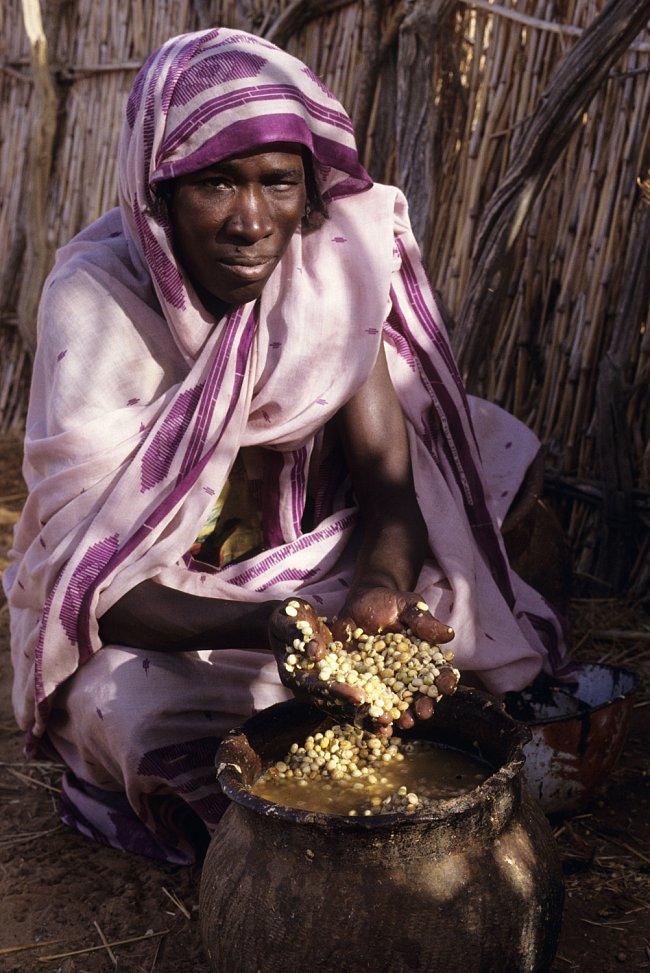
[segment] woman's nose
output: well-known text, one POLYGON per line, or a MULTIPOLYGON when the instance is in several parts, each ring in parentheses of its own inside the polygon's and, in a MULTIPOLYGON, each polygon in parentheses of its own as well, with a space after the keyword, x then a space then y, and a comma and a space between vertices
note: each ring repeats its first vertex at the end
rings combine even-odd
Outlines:
POLYGON ((228 230, 230 234, 244 240, 248 243, 253 243, 269 235, 273 229, 273 221, 269 207, 262 188, 241 188, 237 191, 231 214, 228 221, 228 230))

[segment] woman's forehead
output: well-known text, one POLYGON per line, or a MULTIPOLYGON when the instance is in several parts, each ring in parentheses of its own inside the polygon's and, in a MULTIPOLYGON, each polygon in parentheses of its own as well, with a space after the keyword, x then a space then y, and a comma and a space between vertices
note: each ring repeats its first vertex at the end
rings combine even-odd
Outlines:
POLYGON ((282 178, 305 179, 308 167, 308 163, 300 145, 293 143, 274 143, 258 146, 246 151, 236 153, 175 178, 183 182, 191 182, 205 174, 213 173, 247 179, 264 178, 282 178))
POLYGON ((272 142, 254 146, 234 153, 205 167, 226 165, 240 161, 253 160, 267 163, 271 165, 284 165, 301 166, 308 151, 303 144, 292 142, 272 142))

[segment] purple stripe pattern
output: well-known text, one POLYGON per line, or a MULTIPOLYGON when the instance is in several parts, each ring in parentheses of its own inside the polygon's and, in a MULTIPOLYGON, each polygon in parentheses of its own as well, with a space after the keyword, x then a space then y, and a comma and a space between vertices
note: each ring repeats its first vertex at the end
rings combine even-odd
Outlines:
POLYGON ((222 409, 222 429, 226 427, 231 417, 240 393, 250 347, 257 325, 257 308, 252 309, 240 335, 240 328, 244 312, 242 307, 235 309, 223 326, 225 330, 222 341, 205 383, 204 389, 196 413, 196 419, 186 454, 181 465, 179 481, 186 477, 197 463, 203 451, 213 418, 216 405, 219 400, 228 364, 232 361, 234 347, 235 372, 234 370, 235 386, 229 402, 219 402, 222 409))
POLYGON ((324 95, 328 98, 334 100, 334 96, 324 83, 309 67, 306 66, 302 68, 302 73, 319 88, 324 95))
POLYGON ((430 291, 425 298, 422 292, 415 269, 410 259, 403 242, 398 237, 397 246, 402 263, 400 274, 410 303, 423 329, 438 351, 467 409, 465 390, 449 344, 438 325, 432 313, 432 307, 436 306, 430 291))
POLYGON ((258 146, 277 141, 289 141, 305 145, 316 158, 328 160, 333 168, 349 170, 354 174, 331 187, 323 190, 323 198, 328 202, 363 192, 371 187, 372 182, 358 162, 355 150, 309 129, 307 122, 297 115, 275 113, 247 119, 241 119, 221 128, 203 142, 198 148, 179 159, 174 158, 161 164, 155 175, 155 181, 176 177, 212 165, 215 161, 235 154, 251 146, 258 146))
POLYGON ((88 587, 95 579, 104 566, 108 563, 118 547, 118 534, 113 534, 90 546, 78 562, 72 574, 65 591, 59 616, 63 628, 71 644, 76 646, 79 642, 79 622, 84 594, 88 587))
POLYGON ((307 96, 295 86, 286 84, 266 84, 230 92, 208 100, 178 125, 167 137, 161 147, 161 155, 169 156, 196 134, 199 130, 208 125, 221 114, 245 106, 249 108, 257 104, 276 101, 291 101, 303 108, 307 116, 314 120, 331 126, 336 130, 352 134, 353 128, 348 116, 344 112, 325 107, 307 96))
POLYGON ((198 33, 190 37, 189 43, 183 43, 179 50, 172 41, 172 48, 174 52, 164 78, 160 105, 163 115, 167 115, 175 99, 175 94, 178 82, 188 71, 193 60, 209 42, 218 39, 220 32, 217 28, 202 34, 198 33))
POLYGON ((182 277, 176 265, 170 259, 153 234, 145 216, 136 203, 133 209, 134 221, 139 233, 145 257, 158 284, 163 298, 174 308, 181 309, 185 307, 184 286, 182 277))
POLYGON ((63 568, 57 576, 45 601, 43 608, 37 643, 35 648, 34 659, 35 698, 44 718, 50 708, 50 704, 44 684, 43 674, 44 660, 44 651, 46 636, 51 609, 59 587, 63 573, 63 568))
POLYGON ((280 583, 289 581, 296 582, 305 583, 317 575, 318 569, 291 569, 287 568, 264 583, 256 588, 256 591, 261 592, 269 589, 280 583))
POLYGON ((398 320, 397 328, 407 339, 409 348, 418 356, 422 378, 431 396, 433 408, 429 414, 429 430, 433 441, 439 441, 464 498, 465 510, 476 542, 506 603, 512 608, 515 602, 508 566, 496 525, 488 509, 482 479, 469 447, 468 437, 475 441, 464 388, 447 341, 432 315, 433 299, 425 301, 413 266, 402 244, 398 241, 402 263, 400 278, 404 286, 407 298, 418 322, 441 355, 441 367, 436 366, 434 358, 421 347, 409 323, 409 315, 403 312, 394 288, 391 293, 393 314, 398 320), (450 378, 451 388, 456 387, 461 408, 457 406, 450 391, 450 378))
POLYGON ((262 514, 262 525, 266 547, 278 547, 284 543, 284 539, 279 517, 279 501, 281 489, 280 485, 281 475, 284 463, 283 454, 275 450, 267 450, 264 454, 264 475, 261 506, 262 514))
POLYGON ((181 76, 174 90, 174 104, 184 106, 206 90, 206 80, 209 76, 211 87, 231 81, 241 81, 256 77, 267 62, 262 58, 247 51, 241 52, 224 50, 203 59, 200 63, 190 66, 181 76))
MULTIPOLYGON (((141 525, 106 564, 85 592, 82 608, 82 617, 89 623, 89 608, 95 588, 111 573, 120 567, 161 522, 175 510, 189 492, 216 450, 239 397, 244 373, 243 363, 247 357, 256 325, 256 314, 251 312, 239 338, 236 359, 237 364, 233 392, 225 410, 219 431, 215 435, 210 449, 190 467, 186 456, 183 466, 184 472, 179 478, 173 490, 163 496, 162 500, 141 525)), ((236 325, 240 323, 243 314, 235 313, 229 320, 232 326, 232 334, 229 341, 222 342, 205 385, 211 390, 211 396, 205 414, 201 408, 196 409, 185 401, 185 410, 181 410, 182 414, 188 417, 188 424, 194 412, 200 413, 205 421, 206 416, 212 416, 220 388, 220 382, 233 344, 237 339, 236 325), (211 381, 216 374, 218 381, 211 381)), ((168 424, 168 430, 175 429, 177 447, 187 427, 182 420, 178 429, 177 420, 168 424)), ((179 394, 178 398, 189 395, 204 398, 200 393, 205 387, 200 385, 179 394)), ((153 475, 157 475, 159 459, 152 451, 151 460, 153 475)), ((166 464, 169 454, 163 445, 163 454, 166 464)), ((89 641, 89 633, 86 627, 85 636, 89 641)), ((190 441, 190 451, 196 448, 190 441)), ((175 410, 175 401, 170 411, 175 410)))
POLYGON ((288 558, 291 554, 307 550, 322 541, 341 534, 348 528, 353 526, 357 520, 355 512, 338 519, 325 527, 304 535, 282 548, 278 548, 271 551, 257 562, 240 573, 232 576, 228 579, 230 583, 240 587, 246 586, 252 583, 270 569, 288 558))
POLYGON ((141 70, 136 77, 127 102, 125 117, 130 130, 134 128, 136 118, 140 108, 147 79, 152 64, 156 59, 156 52, 154 52, 146 60, 141 70))
POLYGON ((141 492, 145 492, 157 485, 167 476, 181 441, 197 408, 203 386, 200 384, 182 392, 177 396, 143 455, 141 462, 141 492))

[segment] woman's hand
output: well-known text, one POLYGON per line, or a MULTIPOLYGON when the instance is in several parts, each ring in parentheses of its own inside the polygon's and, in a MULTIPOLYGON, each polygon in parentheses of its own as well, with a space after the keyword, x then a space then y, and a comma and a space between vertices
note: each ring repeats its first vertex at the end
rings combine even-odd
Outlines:
POLYGON ((385 632, 404 632, 409 628, 417 638, 436 644, 442 644, 451 641, 455 635, 453 629, 434 618, 420 595, 414 592, 399 592, 383 587, 368 587, 356 587, 350 594, 340 614, 332 625, 333 635, 345 644, 348 632, 359 628, 368 634, 381 634, 385 632))
MULTIPOLYGON (((340 614, 332 624, 332 635, 343 643, 355 645, 353 634, 357 628, 368 634, 381 634, 387 632, 405 632, 409 630, 414 636, 431 644, 445 644, 454 638, 454 630, 434 617, 419 594, 412 592, 399 592, 383 587, 358 587, 350 594, 340 614)), ((434 713, 435 703, 431 697, 417 694, 412 707, 404 711, 395 724, 401 729, 411 729, 416 722, 430 719, 434 713)), ((441 696, 452 695, 458 685, 458 677, 452 665, 440 666, 440 674, 435 681, 441 696)))
POLYGON ((314 607, 304 599, 292 598, 280 604, 271 614, 269 625, 269 636, 271 647, 274 653, 282 683, 299 697, 307 696, 316 704, 333 708, 352 721, 357 707, 365 701, 361 688, 331 680, 327 682, 320 679, 317 667, 306 669, 301 667, 311 662, 317 664, 326 654, 334 636, 323 618, 318 615, 314 607), (296 651, 295 640, 304 643, 304 650, 296 651))

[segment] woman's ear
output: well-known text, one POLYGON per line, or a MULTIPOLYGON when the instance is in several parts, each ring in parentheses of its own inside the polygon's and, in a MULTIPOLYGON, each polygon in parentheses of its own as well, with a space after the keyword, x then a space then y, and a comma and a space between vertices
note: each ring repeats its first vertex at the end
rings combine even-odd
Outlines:
POLYGON ((155 184, 154 189, 154 195, 159 207, 159 216, 170 218, 173 206, 173 202, 175 194, 175 179, 168 179, 155 184))
POLYGON ((304 229, 318 229, 329 216, 326 204, 322 197, 317 183, 313 158, 311 152, 305 148, 303 152, 303 162, 305 177, 305 184, 307 199, 303 221, 304 229))

